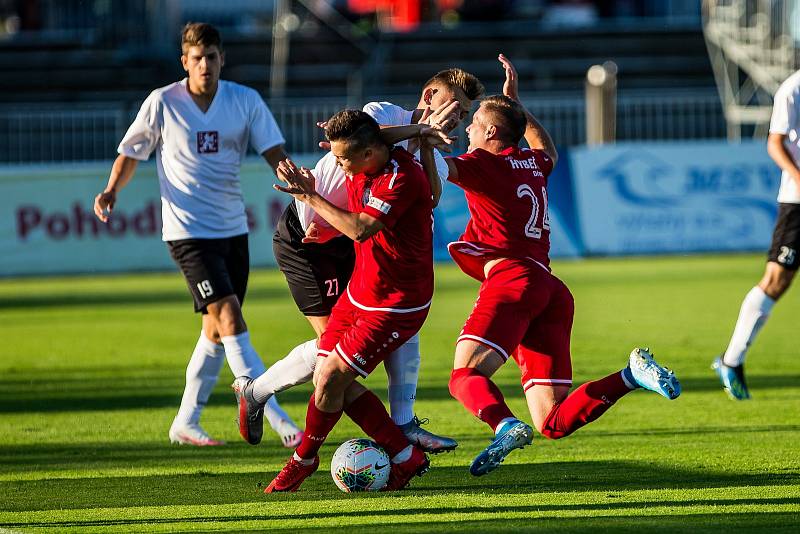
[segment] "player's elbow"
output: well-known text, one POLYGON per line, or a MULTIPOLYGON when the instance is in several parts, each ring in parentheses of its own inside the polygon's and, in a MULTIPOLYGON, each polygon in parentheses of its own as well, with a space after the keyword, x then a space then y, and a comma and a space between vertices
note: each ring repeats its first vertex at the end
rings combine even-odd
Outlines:
POLYGON ((373 217, 362 214, 356 222, 353 235, 349 236, 356 242, 360 243, 367 240, 384 228, 384 226, 380 221, 373 217))
POLYGON ((367 240, 373 236, 377 232, 367 227, 359 227, 351 238, 356 242, 361 243, 367 240))
POLYGON ((774 160, 784 151, 784 146, 783 142, 785 136, 778 134, 769 134, 767 142, 767 152, 770 157, 774 160))

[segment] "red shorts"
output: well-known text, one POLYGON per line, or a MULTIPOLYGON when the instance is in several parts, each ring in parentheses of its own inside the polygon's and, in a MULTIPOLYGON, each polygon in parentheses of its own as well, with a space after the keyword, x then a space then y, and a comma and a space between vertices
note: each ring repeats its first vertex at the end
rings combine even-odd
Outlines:
POLYGON ((334 306, 327 326, 319 342, 319 356, 325 357, 336 353, 354 372, 366 378, 381 362, 420 330, 428 314, 429 308, 407 313, 363 310, 352 303, 346 292, 334 306))
POLYGON ((521 379, 524 391, 537 384, 552 385, 572 385, 570 346, 570 337, 574 311, 573 297, 563 282, 536 263, 524 260, 506 259, 494 266, 481 286, 477 301, 457 341, 468 340, 476 341, 495 350, 506 360, 511 356, 517 363, 522 373, 521 379))

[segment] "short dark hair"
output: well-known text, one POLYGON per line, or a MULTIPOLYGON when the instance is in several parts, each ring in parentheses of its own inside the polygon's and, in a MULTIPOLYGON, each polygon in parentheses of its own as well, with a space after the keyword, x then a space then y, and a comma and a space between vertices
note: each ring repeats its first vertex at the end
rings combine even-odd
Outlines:
POLYGON ((206 46, 204 47, 216 46, 222 52, 222 43, 219 31, 211 24, 199 22, 189 22, 183 28, 181 34, 181 50, 183 54, 187 53, 189 48, 193 46, 206 46))
POLYGON ((518 144, 524 135, 527 125, 527 121, 524 110, 520 103, 502 94, 498 94, 489 96, 482 100, 480 105, 483 110, 492 116, 492 123, 498 128, 498 136, 504 141, 514 144, 518 144))
POLYGON ((437 84, 441 84, 451 88, 460 88, 469 100, 475 100, 481 97, 484 93, 484 87, 477 77, 459 68, 450 68, 439 72, 429 79, 422 88, 424 89, 437 84))
POLYGON ((361 110, 347 109, 339 112, 332 116, 327 122, 325 129, 326 138, 331 142, 338 141, 347 141, 349 146, 350 150, 363 150, 371 146, 384 143, 380 137, 380 125, 369 115, 361 110))

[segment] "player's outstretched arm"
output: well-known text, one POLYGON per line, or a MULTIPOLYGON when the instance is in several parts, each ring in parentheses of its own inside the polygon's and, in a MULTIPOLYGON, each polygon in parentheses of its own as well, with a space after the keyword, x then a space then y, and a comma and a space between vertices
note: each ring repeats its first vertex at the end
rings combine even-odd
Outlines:
POLYGON ((278 178, 287 185, 272 185, 276 190, 290 194, 295 198, 307 204, 321 217, 340 232, 355 241, 364 241, 384 228, 384 224, 375 218, 364 213, 355 213, 336 207, 316 191, 314 176, 308 168, 298 168, 291 160, 287 159, 278 165, 278 178))
POLYGON ((498 58, 505 71, 505 80, 503 88, 503 94, 508 97, 520 103, 525 113, 527 122, 526 129, 524 136, 530 148, 543 150, 553 161, 554 167, 557 161, 558 155, 552 139, 548 132, 521 102, 518 93, 518 76, 515 68, 509 59, 501 53, 498 58))
POLYGON ((784 143, 786 135, 777 133, 770 133, 768 137, 767 146, 767 151, 769 155, 779 168, 791 176, 798 188, 800 188, 800 170, 792 157, 789 153, 784 143))
POLYGON ((275 174, 277 175, 278 166, 280 162, 288 159, 289 157, 285 151, 283 144, 279 144, 264 151, 261 155, 272 169, 275 174))
POLYGON ((409 139, 421 137, 426 137, 429 143, 438 148, 447 152, 451 151, 455 138, 449 137, 448 134, 449 130, 445 130, 443 126, 451 124, 447 117, 451 116, 458 107, 458 101, 453 101, 448 104, 444 110, 438 110, 443 114, 442 117, 443 124, 430 125, 422 123, 403 126, 387 126, 381 128, 380 135, 383 142, 389 145, 409 139))
POLYGON ((130 181, 134 174, 138 164, 138 160, 120 154, 114 161, 106 188, 94 198, 94 211, 96 215, 102 222, 106 223, 115 205, 117 193, 130 181))
POLYGON ((434 209, 438 205, 442 192, 442 184, 439 175, 432 146, 426 141, 423 141, 420 146, 420 158, 429 183, 431 188, 433 205, 434 209))

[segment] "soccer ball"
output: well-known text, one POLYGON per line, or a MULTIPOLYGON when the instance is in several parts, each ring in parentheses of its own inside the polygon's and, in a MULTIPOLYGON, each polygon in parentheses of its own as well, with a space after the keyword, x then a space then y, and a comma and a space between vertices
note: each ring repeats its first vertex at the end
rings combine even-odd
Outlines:
POLYGON ((331 463, 331 475, 338 488, 344 492, 377 491, 383 488, 388 481, 391 468, 389 457, 381 447, 369 439, 351 439, 340 445, 334 454, 331 463))

